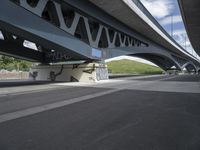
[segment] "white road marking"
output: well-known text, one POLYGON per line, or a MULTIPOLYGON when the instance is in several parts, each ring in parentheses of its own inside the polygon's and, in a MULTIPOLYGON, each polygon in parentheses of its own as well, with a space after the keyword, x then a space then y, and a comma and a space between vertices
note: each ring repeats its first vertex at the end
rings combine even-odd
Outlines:
POLYGON ((19 118, 24 117, 38 113, 53 109, 65 106, 79 102, 94 98, 105 95, 113 93, 122 90, 120 89, 113 89, 115 90, 111 90, 98 93, 89 95, 83 96, 76 98, 69 99, 64 101, 52 103, 51 104, 47 104, 35 107, 29 108, 22 110, 21 110, 14 112, 8 113, 1 115, 0 116, 0 123, 2 123, 11 120, 19 118))

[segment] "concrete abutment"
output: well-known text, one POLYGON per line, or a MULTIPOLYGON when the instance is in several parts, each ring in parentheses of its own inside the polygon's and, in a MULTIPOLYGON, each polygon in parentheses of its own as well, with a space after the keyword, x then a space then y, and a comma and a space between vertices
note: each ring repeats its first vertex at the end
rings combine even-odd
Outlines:
POLYGON ((107 65, 102 63, 98 63, 94 62, 95 63, 74 64, 64 64, 44 65, 38 65, 32 68, 30 72, 30 79, 38 81, 54 81, 73 82, 97 82, 101 80, 106 80, 110 77, 108 77, 108 72, 107 65))

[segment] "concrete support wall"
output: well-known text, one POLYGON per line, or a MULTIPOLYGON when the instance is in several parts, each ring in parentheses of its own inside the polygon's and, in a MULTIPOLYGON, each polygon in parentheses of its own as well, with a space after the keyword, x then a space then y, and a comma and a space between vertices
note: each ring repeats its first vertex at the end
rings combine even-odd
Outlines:
POLYGON ((102 80, 107 80, 108 78, 108 72, 107 67, 105 64, 93 63, 88 63, 90 64, 86 64, 66 65, 39 65, 31 69, 30 74, 30 79, 36 80, 49 81, 57 81, 76 82, 96 82, 102 80))

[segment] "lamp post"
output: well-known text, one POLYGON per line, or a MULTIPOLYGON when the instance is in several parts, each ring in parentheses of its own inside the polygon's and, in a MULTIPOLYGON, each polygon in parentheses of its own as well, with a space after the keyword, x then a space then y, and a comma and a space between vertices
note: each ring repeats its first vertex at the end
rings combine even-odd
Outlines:
POLYGON ((173 39, 173 14, 169 15, 171 16, 171 36, 173 39))
POLYGON ((187 50, 186 42, 187 38, 186 40, 186 34, 185 37, 185 50, 187 50))

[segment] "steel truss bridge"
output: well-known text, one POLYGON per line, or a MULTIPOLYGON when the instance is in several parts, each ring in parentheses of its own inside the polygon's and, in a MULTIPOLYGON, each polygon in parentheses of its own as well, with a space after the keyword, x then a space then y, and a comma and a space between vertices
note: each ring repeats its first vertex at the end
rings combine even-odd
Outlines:
POLYGON ((198 60, 187 52, 174 41, 155 20, 138 0, 75 0, 1 0, 0 5, 0 30, 3 36, 0 41, 0 53, 7 55, 16 57, 45 64, 56 62, 80 60, 88 62, 104 60, 110 58, 123 55, 135 56, 146 59, 156 64, 165 70, 171 69, 175 66, 177 70, 181 70, 185 68, 190 71, 198 71, 200 67, 198 60), (26 40, 36 44, 36 48, 28 47, 25 44, 26 40))

